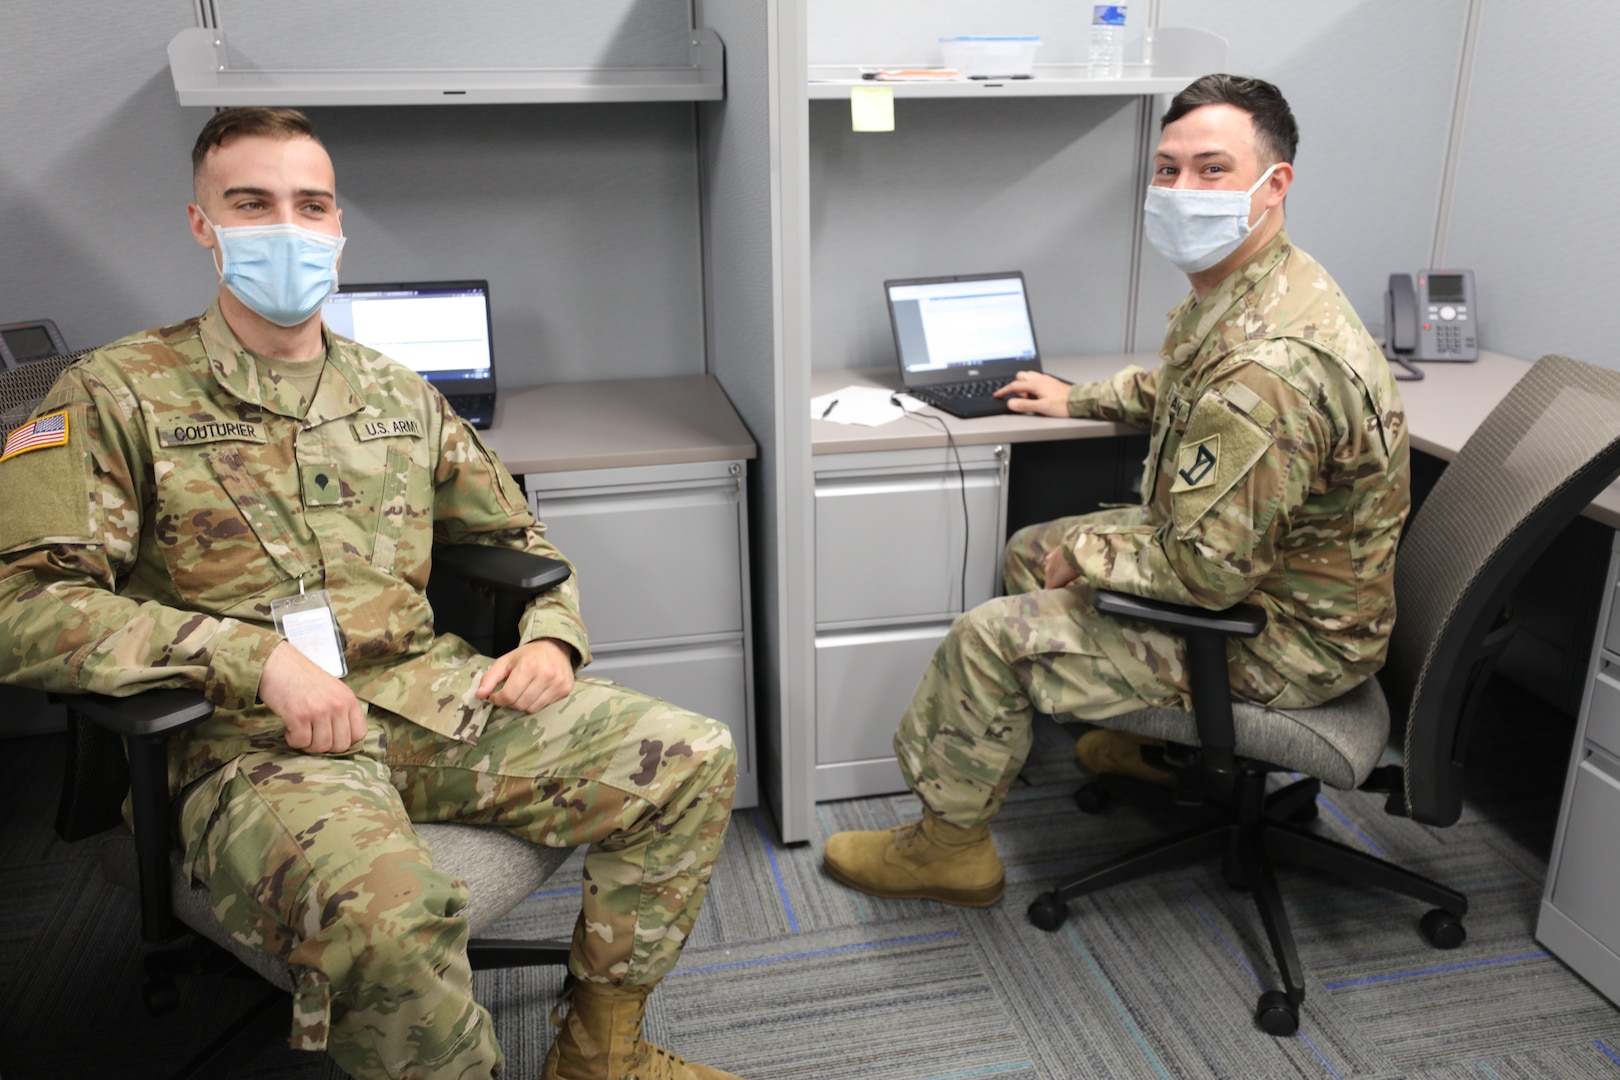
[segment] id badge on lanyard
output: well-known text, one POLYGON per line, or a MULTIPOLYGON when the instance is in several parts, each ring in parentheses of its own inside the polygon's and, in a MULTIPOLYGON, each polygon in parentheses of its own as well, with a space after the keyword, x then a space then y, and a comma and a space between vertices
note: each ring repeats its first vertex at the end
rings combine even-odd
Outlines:
POLYGON ((328 591, 323 589, 305 592, 300 578, 300 595, 273 601, 270 606, 276 629, 302 654, 334 677, 342 678, 347 672, 339 632, 332 609, 328 591))

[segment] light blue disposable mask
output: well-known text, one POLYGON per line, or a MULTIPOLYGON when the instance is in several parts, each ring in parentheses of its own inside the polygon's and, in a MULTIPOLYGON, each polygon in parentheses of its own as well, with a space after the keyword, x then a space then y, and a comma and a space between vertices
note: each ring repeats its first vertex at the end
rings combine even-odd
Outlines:
POLYGON ((1253 230, 1248 221, 1251 197, 1278 167, 1274 164, 1246 191, 1179 189, 1153 186, 1148 189, 1144 208, 1146 234, 1151 244, 1184 273, 1195 273, 1214 267, 1239 247, 1253 230))
POLYGON ((288 223, 260 226, 221 227, 213 224, 204 213, 203 218, 213 230, 219 254, 220 281, 246 306, 274 324, 285 327, 299 326, 318 311, 322 302, 336 286, 338 263, 346 238, 319 233, 288 223))

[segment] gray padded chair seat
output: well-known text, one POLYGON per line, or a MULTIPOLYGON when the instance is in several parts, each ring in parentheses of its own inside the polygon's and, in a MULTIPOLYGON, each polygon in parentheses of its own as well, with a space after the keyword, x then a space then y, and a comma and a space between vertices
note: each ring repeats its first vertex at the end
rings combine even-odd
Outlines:
MULTIPOLYGON (((436 867, 467 882, 470 902, 464 910, 472 938, 479 936, 540 886, 570 856, 572 848, 553 849, 534 844, 494 828, 439 823, 414 826, 431 847, 436 867)), ((174 915, 184 924, 223 948, 280 989, 291 992, 293 985, 287 966, 278 959, 235 941, 209 910, 207 889, 194 888, 181 870, 178 853, 171 863, 171 892, 174 915)), ((139 893, 134 835, 122 829, 101 842, 100 855, 105 877, 121 887, 139 893)))
MULTIPOLYGON (((1365 781, 1379 759, 1388 740, 1390 728, 1389 708, 1376 678, 1371 678, 1341 697, 1316 707, 1284 709, 1233 701, 1236 754, 1310 776, 1341 790, 1353 789, 1365 781)), ((1152 707, 1100 721, 1104 727, 1188 745, 1198 745, 1196 720, 1192 712, 1152 707)))

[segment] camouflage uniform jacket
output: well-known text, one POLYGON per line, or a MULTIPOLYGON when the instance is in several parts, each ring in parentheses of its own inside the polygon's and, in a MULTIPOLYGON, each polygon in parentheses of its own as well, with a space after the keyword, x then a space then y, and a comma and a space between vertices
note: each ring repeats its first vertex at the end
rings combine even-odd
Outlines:
POLYGON ((1241 696, 1298 705, 1319 703, 1352 688, 1381 667, 1395 616, 1393 573, 1396 544, 1409 508, 1409 452, 1403 406, 1385 359, 1336 285, 1317 262, 1291 244, 1285 230, 1201 300, 1191 296, 1171 312, 1160 368, 1150 373, 1133 367, 1104 382, 1075 387, 1069 398, 1070 413, 1148 426, 1151 433, 1140 509, 1122 516, 1101 515, 1069 534, 1064 549, 1082 578, 1099 587, 1216 610, 1244 600, 1264 607, 1270 622, 1259 637, 1235 644, 1234 688, 1241 696))
MULTIPOLYGON (((65 371, 38 413, 67 412, 68 444, 28 451, 0 463, 0 557, 0 679, 49 690, 127 694, 154 687, 197 687, 218 707, 213 717, 173 742, 169 772, 176 788, 248 750, 283 747, 283 724, 256 696, 263 665, 277 643, 270 603, 306 589, 329 589, 349 671, 344 680, 358 697, 449 738, 476 743, 492 708, 473 694, 489 662, 458 637, 435 634, 425 589, 433 540, 484 543, 558 557, 507 471, 420 377, 376 352, 328 332, 326 365, 307 411, 289 385, 265 379, 215 307, 200 318, 119 340, 65 371)), ((588 645, 572 580, 531 603, 520 630, 522 638, 557 637, 588 661, 588 645)))

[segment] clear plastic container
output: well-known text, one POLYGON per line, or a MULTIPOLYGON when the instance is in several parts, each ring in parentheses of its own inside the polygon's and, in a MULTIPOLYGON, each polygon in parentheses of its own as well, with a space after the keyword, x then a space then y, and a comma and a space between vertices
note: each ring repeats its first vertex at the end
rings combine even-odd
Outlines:
POLYGON ((945 67, 954 69, 971 78, 1027 78, 1033 75, 1035 51, 1042 41, 1038 35, 1005 36, 972 35, 939 38, 945 67))
POLYGON ((1095 4, 1093 8, 1087 71, 1088 78, 1117 79, 1122 77, 1126 15, 1126 4, 1095 4))

